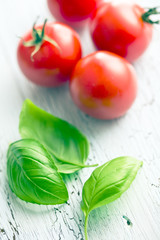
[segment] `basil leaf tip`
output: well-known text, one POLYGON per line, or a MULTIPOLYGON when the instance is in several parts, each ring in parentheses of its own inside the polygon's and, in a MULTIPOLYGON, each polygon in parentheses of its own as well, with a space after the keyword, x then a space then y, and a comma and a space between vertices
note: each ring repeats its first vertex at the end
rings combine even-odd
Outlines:
POLYGON ((59 174, 52 158, 43 146, 38 141, 31 139, 23 139, 10 144, 7 154, 7 172, 9 184, 12 191, 21 199, 27 202, 39 204, 50 205, 61 204, 67 202, 68 198, 68 194, 67 189, 60 174, 59 174))
POLYGON ((88 157, 89 151, 89 143, 86 137, 76 128, 72 125, 65 121, 50 114, 39 108, 35 105, 28 99, 26 99, 23 104, 22 110, 20 116, 19 127, 19 131, 22 138, 29 138, 37 140, 41 142, 54 159, 59 172, 67 174, 72 173, 82 168, 86 167, 85 163, 88 157))
POLYGON ((88 217, 90 212, 94 209, 107 204, 115 200, 121 196, 130 186, 136 175, 139 169, 143 163, 140 161, 132 157, 120 157, 110 161, 95 169, 92 173, 89 179, 85 182, 82 193, 82 199, 81 208, 84 213, 85 217, 85 239, 88 239, 87 233, 88 217))

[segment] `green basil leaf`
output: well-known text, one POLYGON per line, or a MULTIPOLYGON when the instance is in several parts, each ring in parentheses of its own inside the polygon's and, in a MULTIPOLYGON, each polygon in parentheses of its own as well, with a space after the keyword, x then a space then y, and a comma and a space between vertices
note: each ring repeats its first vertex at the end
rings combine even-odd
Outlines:
MULTIPOLYGON (((84 167, 86 167, 85 162, 88 156, 89 152, 89 143, 86 137, 76 128, 72 125, 63 120, 60 119, 48 113, 34 105, 28 98, 24 102, 20 116, 20 120, 19 129, 22 138, 30 138, 35 139, 41 142, 45 147, 49 153, 57 159, 56 164, 57 167, 60 173, 71 173, 76 171, 84 167)), ((94 164, 90 167, 95 166, 94 164)))
POLYGON ((9 184, 12 191, 21 199, 28 202, 47 205, 52 205, 64 203, 68 200, 68 194, 67 189, 60 174, 57 171, 57 169, 51 156, 46 150, 38 141, 31 139, 25 139, 12 143, 9 147, 7 155, 7 172, 9 184))
POLYGON ((94 209, 107 204, 115 200, 121 196, 130 186, 136 175, 138 170, 142 165, 142 162, 134 158, 130 157, 121 157, 114 159, 95 169, 88 180, 85 182, 82 193, 82 199, 81 208, 85 215, 85 236, 87 240, 87 225, 89 213, 94 209))

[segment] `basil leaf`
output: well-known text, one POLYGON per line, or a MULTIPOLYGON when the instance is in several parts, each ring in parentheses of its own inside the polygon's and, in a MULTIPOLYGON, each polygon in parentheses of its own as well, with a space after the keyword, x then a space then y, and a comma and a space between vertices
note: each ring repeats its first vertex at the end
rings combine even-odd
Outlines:
POLYGON ((43 146, 37 141, 30 139, 24 139, 16 142, 12 143, 9 147, 7 155, 7 172, 9 184, 12 191, 21 199, 28 202, 47 205, 51 205, 65 203, 68 199, 68 194, 67 189, 60 174, 57 172, 57 168, 54 163, 53 159, 43 146))
POLYGON ((89 213, 94 209, 107 204, 115 200, 121 196, 130 186, 136 175, 138 170, 142 165, 142 162, 134 158, 130 157, 121 157, 114 159, 95 169, 88 180, 85 182, 82 193, 82 199, 81 208, 85 215, 85 236, 87 240, 87 226, 89 213))
MULTIPOLYGON (((19 129, 22 138, 30 138, 35 139, 41 142, 45 147, 49 153, 57 159, 56 164, 57 167, 60 173, 71 173, 76 171, 84 167, 86 167, 85 162, 88 156, 89 152, 89 143, 86 137, 77 129, 72 125, 63 120, 60 119, 48 113, 34 105, 28 98, 24 102, 20 116, 20 120, 19 129)), ((95 166, 94 164, 90 167, 95 166)))

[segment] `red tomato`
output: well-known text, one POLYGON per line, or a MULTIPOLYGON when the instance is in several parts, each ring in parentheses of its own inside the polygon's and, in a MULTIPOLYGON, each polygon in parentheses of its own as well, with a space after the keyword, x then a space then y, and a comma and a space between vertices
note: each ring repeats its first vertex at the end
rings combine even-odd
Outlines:
POLYGON ((42 25, 36 27, 24 36, 22 40, 20 41, 17 52, 19 66, 26 77, 33 82, 39 85, 49 87, 53 87, 58 86, 66 82, 70 76, 71 73, 78 60, 81 58, 81 47, 80 43, 79 38, 76 32, 66 25, 57 22, 47 23, 46 26, 42 25), (44 34, 42 33, 44 29, 44 34))
POLYGON ((50 10, 53 15, 59 19, 61 19, 61 17, 66 20, 68 21, 75 22, 83 20, 89 17, 89 16, 92 12, 98 5, 102 0, 84 0, 86 1, 80 0, 48 0, 48 5, 50 10))
MULTIPOLYGON (((152 35, 152 29, 153 31, 152 25, 142 20, 142 16, 144 13, 144 9, 139 6, 135 4, 119 3, 121 4, 116 5, 112 3, 102 3, 99 7, 94 13, 92 18, 90 27, 93 40, 99 50, 100 49, 110 51, 115 53, 121 56, 126 58, 128 61, 132 62, 142 55, 142 54, 146 49, 151 41, 152 35)), ((147 16, 146 21, 150 22, 147 16)))
POLYGON ((125 114, 126 112, 131 106, 135 99, 137 91, 137 84, 135 71, 131 64, 129 63, 123 58, 113 53, 105 51, 98 51, 87 56, 81 59, 76 65, 71 78, 70 83, 70 90, 73 100, 78 107, 83 111, 89 115, 96 118, 103 119, 112 119, 117 118, 125 114))

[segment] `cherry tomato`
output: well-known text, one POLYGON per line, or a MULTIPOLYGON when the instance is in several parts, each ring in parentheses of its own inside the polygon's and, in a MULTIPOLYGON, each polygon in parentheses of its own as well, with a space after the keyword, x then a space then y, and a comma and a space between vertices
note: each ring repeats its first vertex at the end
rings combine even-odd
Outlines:
POLYGON ((33 27, 33 30, 29 31, 21 40, 18 47, 17 53, 19 66, 26 77, 33 82, 39 85, 49 87, 55 87, 60 85, 64 83, 68 80, 73 69, 77 62, 81 57, 81 47, 80 43, 79 38, 76 32, 66 25, 56 22, 47 23, 45 21, 44 25, 33 27))
POLYGON ((151 41, 152 37, 152 32, 153 28, 151 24, 149 17, 152 13, 148 11, 144 16, 145 10, 139 6, 135 4, 119 3, 121 4, 106 3, 102 3, 99 7, 94 13, 90 24, 91 34, 94 42, 98 49, 110 51, 115 53, 121 56, 126 58, 128 61, 132 62, 141 56, 148 46, 151 41))
POLYGON ((71 22, 75 22, 83 20, 89 17, 92 12, 98 5, 102 0, 84 0, 86 1, 80 0, 48 0, 48 5, 51 12, 56 18, 61 19, 61 17, 67 21, 71 22))
POLYGON ((135 71, 131 64, 129 63, 123 58, 113 53, 105 51, 98 51, 85 57, 78 61, 72 74, 70 82, 70 90, 73 100, 78 107, 83 111, 89 115, 96 118, 103 119, 112 119, 117 118, 125 114, 128 109, 130 108, 136 97, 137 89, 137 84, 135 71))

